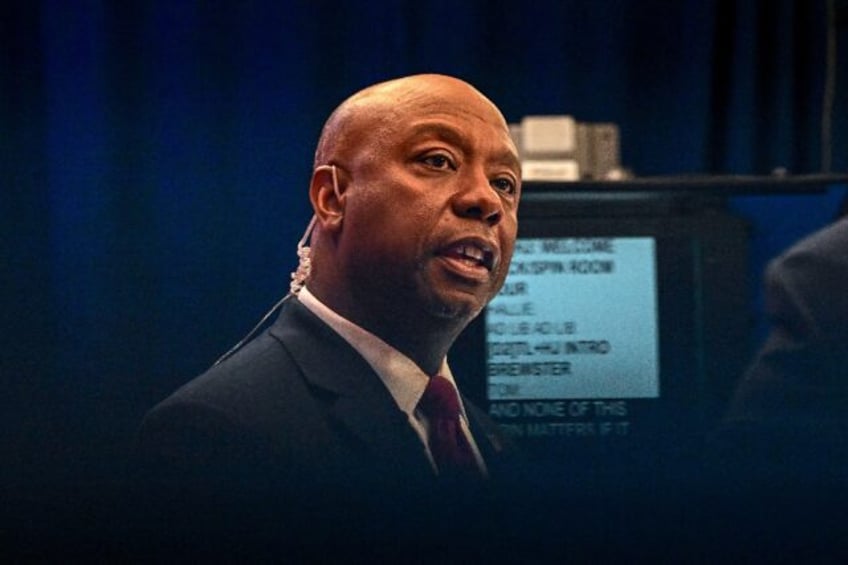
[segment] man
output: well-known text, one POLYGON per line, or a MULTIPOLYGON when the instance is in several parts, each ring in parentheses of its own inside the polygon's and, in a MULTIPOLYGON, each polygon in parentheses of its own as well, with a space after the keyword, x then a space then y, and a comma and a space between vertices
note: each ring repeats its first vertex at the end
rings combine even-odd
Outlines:
POLYGON ((765 297, 767 313, 772 323, 772 329, 752 365, 737 387, 722 429, 722 438, 743 460, 769 477, 778 479, 787 474, 821 483, 842 482, 848 457, 845 440, 848 435, 848 417, 844 414, 848 401, 848 309, 848 219, 843 218, 797 243, 769 264, 766 274, 765 297))
MULTIPOLYGON (((513 251, 521 186, 520 163, 503 117, 495 105, 466 82, 442 75, 418 75, 378 84, 353 95, 336 109, 325 125, 317 147, 309 194, 315 214, 311 248, 302 250, 301 269, 274 325, 228 358, 182 388, 148 413, 139 435, 140 452, 157 485, 178 484, 201 497, 232 493, 277 496, 290 505, 293 493, 306 509, 322 499, 324 509, 379 498, 384 504, 397 494, 425 499, 454 468, 433 444, 440 425, 418 404, 435 375, 447 378, 449 395, 459 400, 446 356, 456 337, 502 287, 513 251)), ((462 397, 457 439, 463 446, 464 479, 449 484, 476 484, 497 476, 506 454, 494 423, 462 397)))
POLYGON ((848 278, 848 219, 841 219, 801 240, 768 264, 765 276, 765 308, 772 325, 767 338, 737 386, 717 435, 711 460, 716 480, 717 508, 726 513, 713 523, 729 525, 733 539, 749 541, 756 538, 759 554, 806 555, 800 548, 808 547, 816 555, 844 555, 846 472, 848 461, 848 418, 845 411, 848 401, 848 293, 845 289, 848 278))

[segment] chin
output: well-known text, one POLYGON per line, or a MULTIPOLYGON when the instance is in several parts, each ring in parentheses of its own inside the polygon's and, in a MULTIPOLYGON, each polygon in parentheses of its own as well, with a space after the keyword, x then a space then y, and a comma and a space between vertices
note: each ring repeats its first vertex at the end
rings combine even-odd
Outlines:
POLYGON ((429 302, 429 311, 435 317, 444 320, 452 320, 459 323, 466 324, 478 316, 486 303, 466 295, 464 300, 451 297, 432 296, 429 302))
POLYGON ((429 314, 435 318, 446 322, 451 320, 464 326, 479 315, 487 303, 494 295, 488 285, 470 285, 465 281, 458 281, 451 277, 437 276, 427 272, 422 278, 417 281, 414 292, 421 298, 429 314))

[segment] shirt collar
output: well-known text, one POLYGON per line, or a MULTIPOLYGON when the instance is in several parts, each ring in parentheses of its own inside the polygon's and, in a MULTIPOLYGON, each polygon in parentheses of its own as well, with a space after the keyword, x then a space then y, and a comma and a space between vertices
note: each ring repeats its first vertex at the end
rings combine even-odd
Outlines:
MULTIPOLYGON (((360 354, 379 376, 401 410, 409 416, 414 418, 414 412, 430 378, 411 359, 372 333, 348 320, 329 308, 303 287, 298 294, 298 298, 305 307, 332 328, 360 354)), ((455 385, 447 360, 443 357, 439 373, 455 385)))

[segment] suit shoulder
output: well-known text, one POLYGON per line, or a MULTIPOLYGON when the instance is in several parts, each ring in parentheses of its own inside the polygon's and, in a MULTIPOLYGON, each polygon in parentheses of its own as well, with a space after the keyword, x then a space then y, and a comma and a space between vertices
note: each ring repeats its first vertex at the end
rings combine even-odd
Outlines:
POLYGON ((814 269, 829 272, 848 272, 848 217, 813 233, 799 241, 782 253, 769 264, 769 270, 773 275, 781 274, 785 271, 814 269))
POLYGON ((280 342, 266 332, 249 343, 240 351, 182 386, 151 410, 142 426, 166 418, 186 424, 206 424, 216 429, 225 427, 271 433, 275 429, 282 429, 284 418, 297 417, 299 406, 306 402, 310 394, 297 365, 280 342))

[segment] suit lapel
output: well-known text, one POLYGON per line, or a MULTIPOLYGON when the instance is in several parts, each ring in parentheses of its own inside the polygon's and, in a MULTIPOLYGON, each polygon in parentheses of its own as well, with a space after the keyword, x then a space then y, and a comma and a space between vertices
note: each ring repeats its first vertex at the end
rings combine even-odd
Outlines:
POLYGON ((504 462, 514 455, 512 446, 504 441, 503 435, 494 423, 475 405, 463 396, 463 401, 465 406, 471 432, 486 464, 491 474, 496 475, 500 473, 504 462))
POLYGON ((432 473, 423 444, 408 422, 406 415, 398 408, 390 396, 386 403, 383 398, 377 398, 377 391, 372 395, 364 391, 360 394, 339 398, 333 408, 332 417, 337 422, 355 435, 375 457, 386 470, 392 470, 398 475, 413 477, 431 477, 432 473))
POLYGON ((380 464, 408 473, 420 469, 423 474, 430 474, 430 468, 423 445, 381 380, 366 361, 342 338, 295 299, 289 299, 285 303, 279 317, 271 329, 271 334, 281 341, 299 366, 307 382, 329 401, 329 418, 343 432, 356 438, 357 442, 380 464))

